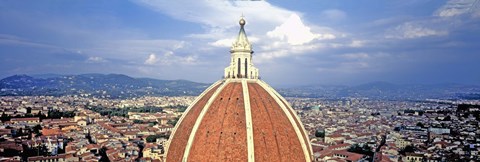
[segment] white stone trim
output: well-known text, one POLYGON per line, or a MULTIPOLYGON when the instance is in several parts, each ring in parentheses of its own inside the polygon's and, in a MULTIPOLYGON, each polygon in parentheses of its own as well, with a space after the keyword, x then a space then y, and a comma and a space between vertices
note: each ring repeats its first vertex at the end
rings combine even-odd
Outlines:
POLYGON ((251 109, 249 97, 250 96, 249 94, 247 80, 243 78, 242 83, 243 92, 244 102, 245 111, 246 123, 247 143, 248 155, 248 162, 253 162, 255 161, 254 154, 255 154, 254 149, 253 130, 252 118, 251 113, 251 109))
MULTIPOLYGON (((299 124, 301 128, 301 131, 303 131, 305 135, 306 140, 309 142, 310 142, 310 140, 308 134, 305 129, 303 124, 298 116, 299 115, 296 115, 296 112, 286 100, 286 99, 281 96, 277 91, 272 88, 271 88, 274 93, 275 93, 277 97, 281 99, 285 104, 288 104, 287 109, 288 109, 294 113, 295 115, 294 115, 297 120, 298 122, 299 120, 299 124)), ((311 144, 307 144, 308 149, 310 153, 313 159, 313 152, 311 144)))
MULTIPOLYGON (((183 120, 187 114, 191 111, 192 107, 205 95, 212 89, 224 81, 222 80, 220 80, 214 83, 205 90, 192 102, 179 119, 174 128, 167 143, 169 145, 175 134, 178 127, 183 121, 183 120)), ((169 150, 168 146, 166 146, 166 150, 165 155, 168 155, 168 150, 169 150)))
POLYGON ((193 127, 188 140, 184 153, 182 161, 185 162, 189 161, 188 160, 189 153, 192 145, 194 141, 195 135, 200 125, 203 118, 210 107, 220 92, 222 92, 223 88, 230 82, 227 78, 227 80, 224 80, 223 84, 219 87, 218 87, 214 93, 210 98, 202 110, 197 119, 193 127))
POLYGON ((269 86, 264 82, 260 80, 257 83, 265 89, 275 100, 280 106, 282 110, 283 110, 293 127, 300 143, 302 147, 302 149, 304 153, 305 158, 307 162, 311 162, 312 161, 310 155, 309 157, 310 151, 309 153, 308 147, 304 140, 300 131, 300 129, 296 124, 292 116, 285 106, 285 105, 280 103, 283 102, 275 95, 273 91, 275 91, 274 89, 269 86))

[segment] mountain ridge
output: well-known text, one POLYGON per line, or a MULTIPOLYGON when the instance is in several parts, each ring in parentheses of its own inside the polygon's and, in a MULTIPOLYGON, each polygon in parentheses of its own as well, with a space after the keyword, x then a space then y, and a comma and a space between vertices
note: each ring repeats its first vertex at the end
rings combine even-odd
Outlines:
POLYGON ((25 96, 48 95, 56 96, 71 95, 91 96, 109 98, 120 98, 137 97, 146 95, 157 96, 169 96, 192 95, 198 95, 210 85, 210 84, 193 82, 184 80, 163 80, 148 78, 135 78, 121 74, 90 74, 68 75, 58 75, 54 74, 42 75, 36 77, 23 74, 21 75, 15 75, 1 79, 0 82, 0 96, 25 96), (46 76, 53 76, 51 77, 44 77, 46 76))
POLYGON ((353 86, 336 85, 334 86, 324 85, 317 85, 305 86, 294 88, 285 88, 277 90, 285 96, 292 97, 300 97, 323 98, 333 99, 353 97, 362 98, 396 100, 413 100, 436 99, 480 99, 480 86, 476 85, 469 85, 454 83, 428 84, 395 84, 387 82, 371 82, 353 86))
MULTIPOLYGON (((106 74, 90 73, 88 74, 69 75, 51 74, 45 74, 27 75, 23 74, 10 76, 0 80, 0 96, 28 96, 49 95, 53 96, 74 95, 99 97, 108 98, 126 98, 144 96, 167 96, 198 95, 211 84, 209 83, 199 83, 182 79, 176 80, 163 80, 151 78, 136 78, 121 74, 106 74)), ((305 97, 335 99, 341 98, 352 97, 376 99, 400 100, 425 99, 431 98, 442 99, 480 99, 480 86, 454 83, 432 84, 395 84, 382 81, 378 81, 353 86, 339 85, 318 85, 300 86, 288 88, 280 88, 276 89, 285 97, 305 97)))

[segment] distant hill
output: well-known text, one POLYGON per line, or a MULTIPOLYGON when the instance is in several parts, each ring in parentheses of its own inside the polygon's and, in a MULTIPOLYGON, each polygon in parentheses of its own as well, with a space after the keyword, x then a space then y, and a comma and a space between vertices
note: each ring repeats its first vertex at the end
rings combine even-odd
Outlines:
POLYGON ((480 99, 480 86, 473 85, 451 84, 434 84, 430 85, 414 84, 405 84, 407 85, 394 84, 386 82, 373 82, 354 86, 326 86, 322 85, 310 86, 306 86, 294 88, 279 89, 279 92, 288 97, 305 97, 320 98, 335 99, 349 97, 357 97, 375 99, 400 100, 437 99, 480 99))
MULTIPOLYGON (((135 78, 120 74, 91 74, 71 75, 43 74, 41 75, 14 75, 0 80, 0 96, 25 96, 48 95, 52 96, 75 95, 100 97, 109 98, 127 98, 145 96, 167 96, 198 95, 211 84, 191 82, 186 80, 162 80, 147 78, 135 78)), ((385 82, 373 82, 354 86, 316 85, 291 88, 277 89, 283 96, 290 97, 308 97, 317 98, 336 99, 348 97, 354 97, 376 99, 397 100, 442 99, 480 99, 480 86, 456 84, 440 84, 430 85, 412 84, 402 85, 385 82)))
POLYGON ((71 75, 44 74, 31 76, 25 75, 14 75, 0 80, 0 96, 24 96, 47 95, 55 96, 70 95, 78 95, 111 98, 125 98, 143 96, 147 95, 152 96, 169 96, 192 95, 198 95, 209 86, 209 84, 199 83, 183 80, 162 80, 147 78, 134 78, 120 74, 93 74, 71 75))

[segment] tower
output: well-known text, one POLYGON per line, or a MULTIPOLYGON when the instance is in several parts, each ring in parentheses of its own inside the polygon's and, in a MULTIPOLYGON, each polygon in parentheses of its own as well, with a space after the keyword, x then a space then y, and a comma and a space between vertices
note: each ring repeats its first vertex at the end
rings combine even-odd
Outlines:
POLYGON ((258 69, 253 66, 252 59, 253 50, 244 30, 245 21, 242 17, 239 22, 240 30, 236 40, 233 44, 230 51, 231 55, 230 64, 225 70, 224 78, 216 82, 206 89, 187 109, 179 120, 172 133, 166 153, 166 162, 209 161, 227 161, 264 162, 276 161, 299 162, 312 161, 312 151, 308 136, 295 112, 284 98, 265 82, 259 79, 258 69))
POLYGON ((236 40, 233 44, 230 51, 231 55, 230 66, 226 67, 224 77, 227 78, 241 78, 258 79, 258 69, 253 66, 252 59, 253 50, 245 32, 244 28, 246 21, 242 18, 239 22, 240 26, 240 30, 236 40))

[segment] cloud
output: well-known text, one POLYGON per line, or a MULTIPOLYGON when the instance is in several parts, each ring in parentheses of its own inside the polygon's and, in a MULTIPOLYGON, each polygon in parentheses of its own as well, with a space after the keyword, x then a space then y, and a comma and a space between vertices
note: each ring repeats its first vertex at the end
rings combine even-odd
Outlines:
POLYGON ((412 39, 424 37, 435 36, 443 36, 448 35, 448 31, 438 29, 438 30, 427 27, 417 24, 413 22, 406 22, 388 31, 387 32, 386 38, 405 39, 412 39))
MULTIPOLYGON (((188 34, 186 37, 191 39, 199 45, 201 49, 207 48, 200 43, 202 39, 208 39, 208 45, 218 50, 221 48, 228 51, 226 47, 230 47, 234 41, 238 30, 238 25, 237 21, 243 12, 247 21, 246 30, 249 40, 252 43, 257 54, 255 60, 256 63, 282 57, 288 57, 293 55, 315 50, 326 46, 321 43, 314 43, 315 41, 324 40, 332 40, 336 38, 331 29, 324 27, 310 25, 306 25, 301 18, 300 13, 275 6, 265 1, 247 2, 249 1, 222 1, 218 0, 182 1, 161 1, 139 0, 134 2, 170 16, 180 20, 203 24, 205 33, 188 34), (263 8, 259 11, 257 8, 263 8)), ((332 10, 324 11, 332 18, 345 18, 346 14, 339 10, 332 10)))
POLYGON ((474 24, 476 20, 470 18, 475 18, 480 17, 480 5, 478 0, 449 0, 443 5, 437 9, 433 12, 432 16, 424 17, 420 18, 420 17, 405 21, 398 25, 392 28, 386 30, 385 38, 396 39, 413 39, 425 37, 438 37, 445 36, 463 29, 466 26, 470 26, 473 21, 474 24))
MULTIPOLYGON (((239 28, 237 21, 243 12, 247 23, 245 28, 249 40, 253 45, 256 56, 254 62, 259 63, 283 57, 290 57, 303 54, 306 52, 314 51, 326 47, 332 47, 336 45, 316 41, 325 41, 337 39, 337 32, 331 28, 309 24, 306 20, 302 20, 301 13, 275 6, 265 1, 236 1, 204 0, 196 1, 192 0, 184 1, 165 1, 135 0, 136 3, 167 15, 179 20, 203 24, 204 33, 197 33, 189 34, 185 37, 196 45, 199 50, 209 50, 202 53, 210 53, 221 50, 227 52, 234 41, 239 28), (204 46, 206 41, 208 46, 204 46)), ((339 10, 332 9, 324 12, 334 18, 345 18, 346 14, 339 10)), ((211 59, 204 59, 205 55, 198 55, 205 60, 213 61, 211 59)), ((355 45, 362 45, 357 42, 355 45)))
POLYGON ((317 66, 315 69, 318 72, 323 73, 327 73, 331 74, 333 73, 338 74, 340 73, 347 74, 377 73, 384 71, 388 71, 388 69, 396 65, 391 62, 396 63, 400 61, 403 61, 401 57, 392 55, 390 53, 378 52, 355 52, 353 53, 347 53, 333 54, 327 57, 328 61, 322 65, 317 66), (329 60, 328 57, 332 57, 329 60))
POLYGON ((267 32, 267 36, 274 38, 277 38, 281 40, 287 40, 287 42, 291 45, 300 45, 311 42, 312 40, 317 39, 335 39, 336 37, 332 34, 328 33, 324 34, 318 34, 312 33, 310 27, 306 26, 302 21, 298 15, 294 14, 292 14, 284 23, 279 26, 277 26, 274 30, 267 32))
MULTIPOLYGON (((247 21, 246 30, 249 39, 253 44, 254 60, 265 79, 277 77, 276 83, 297 84, 301 82, 319 82, 336 76, 354 82, 361 77, 373 80, 386 77, 372 77, 372 70, 385 70, 385 75, 404 77, 408 80, 412 79, 398 74, 405 67, 420 64, 409 72, 420 73, 429 72, 422 69, 430 63, 447 62, 455 72, 444 76, 469 76, 466 71, 455 67, 465 67, 466 63, 450 63, 456 59, 478 60, 477 47, 478 20, 480 13, 477 2, 460 0, 456 1, 432 2, 395 2, 386 1, 378 2, 380 7, 364 2, 350 1, 349 5, 365 8, 365 10, 348 10, 349 6, 342 6, 343 11, 334 8, 343 3, 305 2, 328 10, 313 10, 302 7, 303 4, 264 1, 256 2, 214 0, 186 0, 178 1, 132 0, 137 6, 125 1, 97 4, 90 10, 82 10, 65 2, 48 5, 38 5, 42 2, 18 3, 5 3, 0 11, 2 25, 1 32, 9 35, 0 35, 1 75, 12 74, 9 70, 19 66, 29 68, 15 73, 42 71, 69 73, 100 72, 110 73, 115 72, 136 76, 176 79, 177 78, 208 82, 216 80, 228 63, 230 47, 238 31, 238 19, 243 12, 247 21), (392 53, 392 57, 377 57, 376 53, 392 53), (72 67, 47 67, 42 64, 67 65, 72 67), (284 73, 295 74, 296 77, 284 78, 284 73), (319 73, 316 68, 322 69, 330 73, 319 73), (52 5, 62 10, 51 11, 52 5), (295 30, 289 30, 288 25, 296 27, 295 30), (462 53, 462 57, 457 57, 454 53, 462 53), (405 58, 401 59, 395 57, 403 54, 405 58), (466 3, 457 6, 454 2, 466 3), (136 12, 116 12, 127 10, 136 12), (205 73, 194 73, 197 71, 205 71, 205 73), (114 12, 102 12, 110 9, 114 12), (349 75, 337 74, 343 72, 349 75), (409 3, 409 5, 395 5, 409 3)), ((87 2, 82 2, 78 5, 93 5, 87 2)), ((463 80, 473 79, 466 77, 457 77, 463 80)), ((433 72, 440 70, 433 68, 433 72)))
POLYGON ((233 39, 221 39, 214 42, 208 43, 211 45, 217 47, 228 47, 232 46, 232 43, 236 40, 232 38, 233 39))
POLYGON ((123 60, 127 60, 131 62, 144 63, 144 57, 150 57, 150 54, 160 53, 164 53, 170 51, 175 51, 184 50, 190 44, 185 41, 173 40, 151 39, 124 39, 122 40, 99 41, 93 46, 86 48, 81 49, 83 53, 97 56, 105 58, 114 58, 123 60))
POLYGON ((365 59, 370 58, 369 54, 361 52, 362 53, 351 53, 340 55, 344 58, 349 59, 365 59))
POLYGON ((348 45, 351 47, 363 47, 365 45, 366 41, 362 40, 352 40, 350 44, 348 45))
POLYGON ((180 20, 204 24, 210 27, 216 27, 223 28, 236 26, 232 24, 232 20, 237 20, 242 13, 253 22, 260 22, 268 24, 277 23, 281 22, 284 18, 293 13, 294 12, 278 7, 274 6, 265 1, 234 1, 212 0, 195 0, 173 1, 138 0, 132 0, 139 4, 150 8, 156 11, 158 11, 180 20), (250 18, 249 15, 253 15, 250 18))
POLYGON ((63 49, 60 47, 48 44, 31 41, 27 39, 22 38, 14 35, 0 34, 0 44, 2 44, 12 46, 16 46, 29 47, 38 48, 57 49, 63 49))
MULTIPOLYGON (((188 34, 187 37, 198 43, 204 41, 203 39, 207 39, 208 45, 215 48, 221 48, 230 47, 234 40, 239 27, 237 22, 243 13, 247 22, 246 27, 246 31, 250 42, 254 44, 254 47, 259 47, 262 43, 256 44, 257 40, 264 42, 271 40, 267 38, 266 33, 285 22, 292 14, 297 15, 296 11, 291 11, 271 4, 266 1, 233 1, 211 0, 198 0, 176 1, 164 1, 142 0, 132 0, 136 3, 151 9, 165 14, 179 20, 203 24, 204 33, 196 33, 188 34)), ((289 35, 290 42, 296 43, 300 41, 289 35)), ((204 46, 200 48, 208 48, 204 46)))
POLYGON ((181 56, 176 55, 174 52, 170 51, 169 51, 165 53, 164 54, 161 58, 159 58, 161 64, 164 65, 194 65, 198 63, 197 56, 193 55, 181 56))
POLYGON ((480 10, 476 10, 473 14, 472 16, 475 18, 480 18, 480 10))
POLYGON ((259 54, 256 55, 255 62, 262 62, 271 61, 277 58, 290 57, 290 58, 327 48, 336 48, 338 45, 330 41, 336 40, 335 31, 327 27, 316 26, 314 25, 309 26, 305 25, 300 16, 296 14, 292 14, 279 25, 265 34, 257 44, 254 44, 259 54))
POLYGON ((96 63, 107 62, 104 58, 96 56, 92 56, 90 57, 85 61, 88 63, 96 63))
POLYGON ((320 72, 341 73, 360 73, 366 71, 364 70, 369 70, 371 66, 370 63, 362 61, 354 61, 352 62, 341 62, 336 65, 337 66, 331 67, 320 67, 316 68, 316 71, 320 72))
POLYGON ((155 54, 151 53, 153 54, 150 54, 148 58, 145 60, 145 64, 150 65, 152 65, 158 62, 158 60, 155 54))
POLYGON ((477 15, 480 8, 478 4, 478 0, 449 0, 447 3, 437 10, 434 14, 435 16, 444 17, 452 17, 459 16, 467 14, 471 14, 473 16, 477 15))
MULTIPOLYGON (((231 47, 232 45, 236 40, 236 38, 227 38, 225 39, 220 39, 216 41, 208 43, 208 44, 213 46, 216 47, 231 47)), ((252 36, 247 36, 250 43, 254 43, 258 42, 259 38, 252 36)), ((234 35, 232 34, 231 34, 232 36, 234 35)))
POLYGON ((160 56, 155 55, 157 54, 151 53, 149 56, 145 61, 144 64, 149 65, 158 65, 162 66, 175 65, 193 65, 198 63, 197 57, 195 55, 179 56, 175 55, 175 53, 171 51, 166 52, 160 56))

